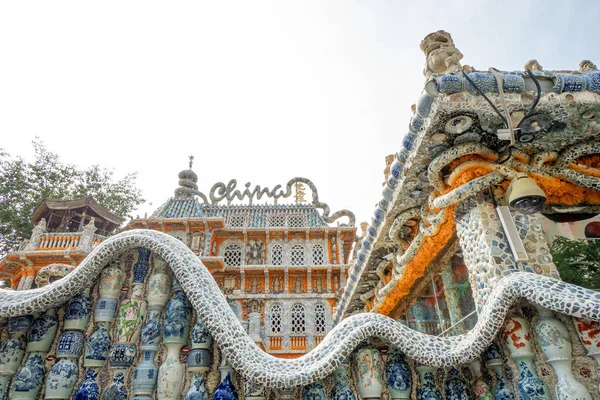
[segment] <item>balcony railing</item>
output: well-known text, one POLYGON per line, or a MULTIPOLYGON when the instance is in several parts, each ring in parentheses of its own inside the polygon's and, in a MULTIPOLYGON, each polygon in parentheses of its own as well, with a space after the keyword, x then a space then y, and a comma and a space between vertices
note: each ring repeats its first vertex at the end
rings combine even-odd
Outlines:
MULTIPOLYGON (((83 232, 69 232, 65 233, 45 233, 40 239, 39 245, 37 246, 36 250, 56 250, 71 251, 77 249, 81 241, 84 234, 83 232)), ((92 244, 91 248, 93 248, 103 241, 105 237, 101 235, 94 234, 92 237, 92 244)))
POLYGON ((293 350, 306 350, 307 340, 305 336, 290 336, 290 349, 293 350))
POLYGON ((283 341, 282 337, 270 337, 269 342, 269 349, 272 350, 281 350, 282 348, 282 343, 283 341))

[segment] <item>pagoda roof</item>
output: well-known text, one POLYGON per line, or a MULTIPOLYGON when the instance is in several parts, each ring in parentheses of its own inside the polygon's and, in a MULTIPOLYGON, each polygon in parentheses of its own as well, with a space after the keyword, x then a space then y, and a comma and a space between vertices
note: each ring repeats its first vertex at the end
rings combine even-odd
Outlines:
POLYGON ((100 204, 91 196, 87 196, 82 198, 69 200, 45 199, 36 207, 31 217, 31 221, 33 225, 37 225, 41 219, 46 217, 50 211, 62 211, 83 209, 88 207, 88 213, 94 216, 102 219, 114 225, 115 228, 121 225, 126 219, 113 213, 108 210, 100 204))

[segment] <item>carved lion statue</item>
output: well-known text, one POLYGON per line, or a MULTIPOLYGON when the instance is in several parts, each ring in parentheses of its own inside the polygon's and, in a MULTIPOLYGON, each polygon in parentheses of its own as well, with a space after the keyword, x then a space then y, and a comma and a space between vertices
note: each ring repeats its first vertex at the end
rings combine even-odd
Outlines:
POLYGON ((44 286, 57 280, 61 279, 73 271, 75 267, 70 265, 64 264, 51 264, 46 266, 39 270, 37 274, 35 279, 35 283, 38 288, 44 286))
POLYGON ((426 62, 424 70, 424 74, 428 79, 432 74, 439 73, 455 73, 461 71, 462 67, 460 61, 464 56, 455 46, 450 34, 442 30, 426 35, 420 45, 421 50, 425 53, 426 58, 426 62))

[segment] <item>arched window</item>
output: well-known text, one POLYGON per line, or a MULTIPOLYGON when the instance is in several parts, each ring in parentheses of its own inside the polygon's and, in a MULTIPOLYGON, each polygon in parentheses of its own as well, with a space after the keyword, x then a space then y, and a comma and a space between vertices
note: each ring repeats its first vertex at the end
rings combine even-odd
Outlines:
POLYGON ((305 333, 305 310, 303 306, 299 304, 297 304, 292 307, 291 314, 291 334, 301 334, 305 333))
POLYGON ((325 333, 326 329, 326 325, 325 314, 326 310, 324 305, 318 303, 315 307, 315 332, 318 333, 325 333))
POLYGON ((275 244, 272 246, 271 253, 271 264, 274 265, 282 265, 283 261, 283 246, 280 244, 275 244))
POLYGON ((270 321, 271 329, 271 333, 276 334, 277 334, 281 333, 282 329, 282 307, 278 304, 272 306, 271 310, 270 321))
POLYGON ((321 265, 325 264, 325 254, 323 246, 320 244, 315 244, 312 249, 313 257, 313 264, 316 265, 321 265))
POLYGON ((305 264, 305 250, 303 245, 299 244, 296 244, 291 247, 290 256, 290 264, 296 266, 305 264))
POLYGON ((242 262, 242 249, 240 245, 236 244, 229 244, 224 248, 223 254, 224 262, 226 266, 241 266, 242 262))

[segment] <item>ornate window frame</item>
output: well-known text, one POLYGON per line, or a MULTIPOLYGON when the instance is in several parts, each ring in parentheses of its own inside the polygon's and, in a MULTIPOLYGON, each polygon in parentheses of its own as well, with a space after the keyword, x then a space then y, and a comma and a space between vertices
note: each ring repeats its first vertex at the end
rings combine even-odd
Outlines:
POLYGON ((278 240, 273 240, 269 242, 268 247, 267 257, 268 257, 266 264, 271 265, 281 266, 285 265, 286 261, 285 255, 286 251, 286 244, 283 240, 277 239, 278 240), (274 258, 273 252, 276 245, 281 247, 280 263, 276 264, 273 262, 274 258))
POLYGON ((226 267, 233 267, 233 268, 245 265, 245 244, 241 240, 237 239, 228 239, 221 244, 219 248, 219 256, 223 258, 226 267), (225 261, 225 252, 227 248, 232 245, 235 245, 239 247, 241 252, 241 256, 240 265, 228 265, 225 261))

